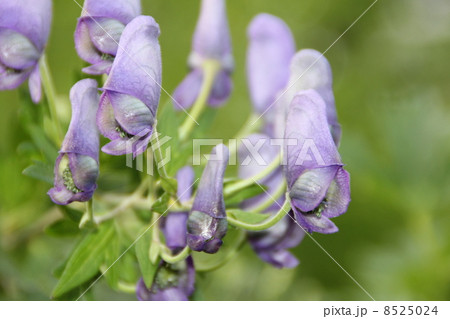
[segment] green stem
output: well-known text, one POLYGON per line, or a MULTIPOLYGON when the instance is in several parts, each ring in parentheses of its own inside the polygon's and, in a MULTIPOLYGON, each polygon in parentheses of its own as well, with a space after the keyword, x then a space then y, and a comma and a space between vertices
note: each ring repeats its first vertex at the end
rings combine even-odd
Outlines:
POLYGON ((121 281, 120 280, 117 284, 117 289, 120 291, 131 294, 135 294, 136 292, 136 284, 129 283, 121 281))
POLYGON ((257 213, 261 212, 265 210, 274 204, 274 199, 277 199, 281 197, 286 191, 286 183, 283 179, 283 181, 280 185, 271 196, 270 196, 263 202, 259 205, 253 208, 252 211, 257 213))
POLYGON ((150 260, 153 264, 156 264, 160 255, 161 251, 161 246, 159 228, 158 222, 160 218, 161 215, 155 212, 153 214, 151 223, 152 227, 152 242, 150 246, 149 252, 149 256, 150 260))
POLYGON ((163 156, 159 139, 159 136, 157 130, 157 123, 155 123, 155 126, 154 131, 152 134, 151 142, 151 146, 158 171, 162 176, 163 177, 167 178, 168 176, 167 171, 166 173, 165 165, 163 164, 163 156), (159 166, 161 162, 161 168, 159 166))
POLYGON ((53 123, 57 141, 58 145, 62 142, 63 136, 57 112, 56 105, 56 92, 47 60, 45 53, 40 60, 40 70, 43 88, 48 102, 49 110, 51 118, 53 123))
POLYGON ((281 152, 278 156, 263 170, 259 173, 251 177, 226 186, 224 190, 224 196, 226 197, 234 194, 254 184, 259 180, 264 178, 270 174, 276 169, 280 166, 283 156, 281 152))
POLYGON ((86 227, 87 226, 95 226, 94 214, 93 209, 93 199, 89 199, 91 200, 87 201, 85 207, 86 207, 85 212, 80 222, 79 227, 82 228, 86 227))
POLYGON ((165 262, 173 264, 182 261, 188 257, 191 251, 190 250, 189 246, 186 246, 183 250, 176 255, 172 255, 167 252, 167 246, 166 249, 161 249, 160 253, 161 257, 165 262))
POLYGON ((205 60, 202 67, 203 71, 203 82, 201 87, 200 92, 188 116, 180 127, 179 132, 180 140, 184 141, 188 138, 192 131, 200 116, 205 108, 213 86, 216 76, 220 69, 220 62, 215 60, 205 60))
POLYGON ((282 218, 288 214, 291 208, 290 200, 287 197, 283 205, 278 212, 267 220, 262 223, 258 224, 251 224, 245 223, 235 219, 228 214, 227 220, 231 225, 251 231, 262 231, 267 229, 273 226, 279 222, 282 218))

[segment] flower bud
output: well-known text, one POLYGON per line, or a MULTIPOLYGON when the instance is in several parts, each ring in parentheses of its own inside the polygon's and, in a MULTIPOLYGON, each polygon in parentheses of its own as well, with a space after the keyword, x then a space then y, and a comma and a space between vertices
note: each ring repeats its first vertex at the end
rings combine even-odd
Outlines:
POLYGON ((103 152, 113 155, 121 155, 131 153, 135 156, 145 151, 152 133, 161 91, 161 53, 158 38, 160 33, 159 26, 151 16, 139 16, 127 25, 120 39, 120 46, 107 80, 104 86, 97 115, 97 123, 101 133, 112 141, 102 148, 103 152))
POLYGON ((293 211, 298 222, 307 232, 333 233, 339 230, 329 218, 336 217, 344 213, 347 209, 350 199, 349 174, 345 171, 335 144, 329 129, 325 103, 321 96, 314 90, 307 90, 299 93, 295 96, 291 104, 287 119, 285 137, 287 139, 296 139, 297 143, 293 145, 285 144, 285 152, 287 163, 285 172, 293 211))
POLYGON ((228 149, 225 145, 221 144, 215 147, 211 153, 210 158, 203 172, 198 188, 197 192, 187 224, 187 242, 190 248, 195 251, 203 251, 207 253, 216 253, 222 244, 222 239, 225 235, 227 231, 227 224, 225 207, 223 195, 223 180, 229 157, 229 153, 228 149))
POLYGON ((74 201, 88 201, 92 196, 97 186, 96 182, 99 172, 98 155, 99 157, 99 134, 96 126, 95 115, 98 109, 99 97, 97 91, 97 81, 90 79, 86 79, 80 81, 73 86, 70 93, 70 97, 72 105, 72 119, 67 133, 56 161, 54 173, 55 173, 54 186, 48 193, 54 203, 61 205, 66 205, 74 201))

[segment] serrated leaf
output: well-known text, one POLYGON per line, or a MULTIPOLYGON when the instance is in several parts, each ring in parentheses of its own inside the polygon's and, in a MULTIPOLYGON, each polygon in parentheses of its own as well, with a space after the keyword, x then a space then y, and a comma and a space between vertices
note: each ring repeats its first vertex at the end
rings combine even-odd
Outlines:
POLYGON ((150 251, 150 247, 152 240, 152 229, 150 228, 138 241, 135 246, 136 254, 141 272, 146 286, 150 288, 153 282, 159 262, 153 263, 151 262, 149 253, 150 251))
POLYGON ((55 222, 49 226, 45 229, 45 233, 51 236, 60 237, 68 236, 72 236, 76 235, 80 233, 80 230, 77 224, 69 220, 65 219, 61 220, 59 220, 55 222))
POLYGON ((105 256, 105 251, 109 244, 116 234, 114 228, 111 223, 105 223, 99 227, 98 231, 90 233, 80 242, 70 257, 58 283, 54 289, 52 295, 54 297, 58 297, 80 285, 90 279, 97 274, 105 256))
POLYGON ((225 203, 227 207, 240 204, 245 200, 256 196, 259 195, 264 192, 264 189, 259 185, 254 184, 242 190, 241 190, 226 198, 225 199, 225 203))
POLYGON ((270 215, 251 212, 248 212, 240 210, 229 210, 231 211, 227 211, 227 213, 231 214, 234 218, 240 221, 250 224, 257 224, 262 222, 267 219, 270 215))
POLYGON ((34 161, 34 163, 23 170, 22 174, 35 179, 45 182, 49 184, 53 184, 53 167, 47 164, 45 164, 39 161, 34 161))

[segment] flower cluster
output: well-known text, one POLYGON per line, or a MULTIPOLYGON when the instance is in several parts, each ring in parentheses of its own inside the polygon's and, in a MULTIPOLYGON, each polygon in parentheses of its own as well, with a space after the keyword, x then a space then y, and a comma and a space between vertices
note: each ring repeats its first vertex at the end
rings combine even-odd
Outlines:
MULTIPOLYGON (((290 250, 298 246, 307 233, 317 232, 327 234, 339 230, 330 219, 345 213, 350 201, 349 174, 344 168, 338 149, 341 138, 341 127, 337 119, 330 64, 322 54, 309 48, 297 51, 292 31, 280 18, 267 14, 258 14, 248 26, 247 79, 254 116, 264 124, 241 138, 237 153, 239 159, 238 178, 224 179, 233 151, 223 144, 215 144, 199 174, 190 164, 191 157, 182 155, 194 130, 193 124, 207 104, 213 107, 224 105, 232 91, 231 73, 234 67, 225 0, 203 0, 193 39, 189 62, 190 72, 178 86, 173 95, 175 109, 191 109, 177 133, 176 159, 183 163, 170 171, 160 159, 161 153, 158 137, 160 114, 158 110, 161 93, 162 70, 159 25, 152 17, 141 15, 140 0, 86 0, 75 30, 75 48, 80 58, 92 65, 82 70, 89 75, 104 75, 100 90, 97 79, 84 79, 75 84, 70 91, 72 118, 54 167, 54 185, 47 194, 58 205, 90 201, 79 227, 86 227, 85 218, 93 229, 100 228, 102 223, 131 208, 150 210, 150 214, 139 219, 152 234, 151 238, 140 236, 149 242, 140 259, 142 276, 135 288, 138 300, 188 300, 194 291, 197 262, 194 257, 201 253, 215 254, 225 246, 232 252, 226 260, 242 247, 243 242, 232 243, 225 237, 230 228, 235 227, 263 261, 279 268, 294 268, 300 263, 290 250), (100 160, 100 134, 110 141, 101 148, 104 153, 111 155, 130 155, 133 159, 144 153, 155 160, 156 175, 142 178, 142 183, 129 198, 119 199, 119 206, 111 210, 112 196, 99 196, 101 214, 94 214, 92 202, 99 175, 100 160), (247 148, 247 144, 258 145, 258 158, 247 148), (282 143, 272 143, 281 138, 282 143)), ((31 96, 35 102, 40 100, 39 62, 49 33, 51 6, 50 0, 20 1, 4 1, 0 2, 0 89, 16 88, 29 76, 31 96)), ((176 123, 173 117, 164 123, 176 123)), ((169 107, 172 116, 178 115, 169 107)), ((128 227, 117 222, 118 227, 128 227)))

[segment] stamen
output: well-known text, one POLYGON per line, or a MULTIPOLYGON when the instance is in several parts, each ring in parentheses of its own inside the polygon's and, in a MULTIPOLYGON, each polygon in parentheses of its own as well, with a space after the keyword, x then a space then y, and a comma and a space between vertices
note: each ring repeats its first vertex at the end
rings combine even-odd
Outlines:
POLYGON ((82 192, 81 190, 77 188, 73 180, 73 175, 68 165, 64 170, 62 176, 64 184, 64 185, 67 189, 75 194, 82 192))

